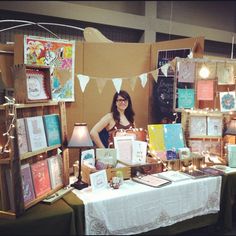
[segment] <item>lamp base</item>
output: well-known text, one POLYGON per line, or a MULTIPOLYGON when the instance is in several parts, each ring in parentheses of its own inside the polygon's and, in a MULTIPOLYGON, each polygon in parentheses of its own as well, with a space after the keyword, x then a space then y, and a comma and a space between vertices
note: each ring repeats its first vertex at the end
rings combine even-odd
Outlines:
POLYGON ((78 180, 72 184, 71 183, 71 187, 75 187, 73 188, 80 190, 84 188, 88 187, 88 184, 82 181, 82 180, 78 180))

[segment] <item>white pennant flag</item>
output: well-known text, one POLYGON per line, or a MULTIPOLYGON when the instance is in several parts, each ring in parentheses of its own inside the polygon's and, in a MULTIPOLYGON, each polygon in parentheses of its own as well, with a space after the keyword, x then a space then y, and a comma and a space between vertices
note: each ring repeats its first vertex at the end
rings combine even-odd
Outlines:
POLYGON ((156 83, 158 78, 159 69, 152 71, 151 73, 156 83))
POLYGON ((161 70, 165 76, 166 78, 167 76, 167 72, 169 67, 169 63, 167 63, 161 67, 161 70))
POLYGON ((106 84, 107 80, 106 78, 96 78, 96 81, 99 93, 101 94, 106 84))
POLYGON ((114 86, 118 94, 120 91, 122 83, 122 79, 120 78, 116 78, 112 79, 114 86))
POLYGON ((139 79, 135 76, 134 76, 130 78, 130 86, 132 90, 133 91, 134 91, 137 79, 139 79))
POLYGON ((79 74, 77 76, 79 81, 82 92, 84 92, 87 85, 90 79, 90 77, 85 75, 79 74))
POLYGON ((193 58, 193 52, 191 51, 188 55, 187 57, 191 59, 193 58))
POLYGON ((147 73, 146 73, 139 75, 139 79, 140 77, 142 87, 144 88, 147 82, 147 73))

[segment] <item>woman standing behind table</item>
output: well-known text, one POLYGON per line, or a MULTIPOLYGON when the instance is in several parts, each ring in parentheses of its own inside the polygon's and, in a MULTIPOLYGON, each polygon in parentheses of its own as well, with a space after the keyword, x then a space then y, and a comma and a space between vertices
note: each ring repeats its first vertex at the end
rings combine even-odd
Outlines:
POLYGON ((92 139, 98 148, 105 148, 105 147, 99 136, 99 133, 105 128, 107 131, 109 135, 108 140, 108 145, 109 145, 114 142, 113 141, 113 133, 118 129, 125 129, 134 128, 135 126, 134 118, 135 114, 132 107, 132 102, 130 96, 126 91, 122 90, 119 91, 121 92, 114 94, 112 103, 111 108, 111 112, 102 117, 98 122, 91 130, 90 134, 92 139))

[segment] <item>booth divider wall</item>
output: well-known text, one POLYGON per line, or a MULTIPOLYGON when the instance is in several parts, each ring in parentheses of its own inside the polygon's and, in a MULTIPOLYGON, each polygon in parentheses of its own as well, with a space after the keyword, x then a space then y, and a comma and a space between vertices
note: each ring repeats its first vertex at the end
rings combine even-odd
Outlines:
MULTIPOLYGON (((159 43, 148 44, 140 43, 96 43, 76 42, 75 63, 75 102, 66 102, 68 130, 68 137, 70 137, 75 122, 87 122, 89 130, 105 114, 110 111, 113 94, 115 93, 115 88, 112 82, 112 78, 122 78, 122 89, 127 90, 132 99, 134 110, 136 114, 135 118, 136 126, 146 128, 148 123, 152 122, 153 119, 150 105, 152 101, 152 87, 155 82, 153 78, 149 75, 147 83, 143 89, 138 76, 156 69, 157 55, 158 50, 162 50, 182 48, 196 48, 195 56, 202 56, 204 45, 204 37, 195 38, 167 41, 159 43), (76 76, 79 74, 87 75, 93 77, 88 84, 83 94, 76 76), (101 93, 99 93, 97 83, 105 78, 107 81, 101 93), (131 89, 130 80, 132 77, 136 77, 136 84, 134 90, 131 89)), ((15 39, 14 54, 14 64, 23 64, 23 35, 16 35, 15 39)), ((70 151, 70 167, 76 159, 76 150, 70 151)))

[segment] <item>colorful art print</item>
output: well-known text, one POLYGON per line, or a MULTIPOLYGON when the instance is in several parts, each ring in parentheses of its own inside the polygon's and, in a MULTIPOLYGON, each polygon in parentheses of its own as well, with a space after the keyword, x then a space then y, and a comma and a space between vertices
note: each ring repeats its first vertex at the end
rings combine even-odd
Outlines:
POLYGON ((197 100, 204 100, 213 101, 214 99, 214 81, 212 80, 198 80, 197 83, 197 100))
POLYGON ((160 152, 160 156, 166 159, 165 147, 164 132, 164 126, 161 124, 149 124, 148 126, 149 144, 149 148, 151 151, 160 152))
POLYGON ((115 167, 117 163, 117 149, 113 148, 97 148, 96 151, 96 160, 102 162, 106 165, 110 167, 115 167))
POLYGON ((186 159, 191 157, 190 149, 187 147, 183 147, 185 148, 180 148, 178 149, 179 159, 186 159))
POLYGON ((221 63, 217 63, 217 74, 218 84, 221 85, 231 84, 235 84, 235 79, 234 74, 235 70, 233 62, 232 64, 231 64, 223 62, 221 63))
POLYGON ((207 135, 207 131, 206 116, 191 116, 190 119, 189 133, 190 137, 205 136, 207 135))
POLYGON ((51 190, 50 176, 49 174, 48 163, 46 159, 45 159, 32 164, 31 167, 32 177, 34 185, 35 193, 37 197, 38 197, 46 193, 51 190))
POLYGON ((177 123, 175 124, 164 124, 164 134, 165 150, 171 150, 177 152, 179 148, 183 148, 185 146, 184 141, 184 139, 182 127, 181 123, 177 123))
POLYGON ((47 144, 48 146, 59 145, 61 144, 61 131, 59 115, 57 114, 49 114, 43 116, 44 126, 47 139, 47 144))
POLYGON ((177 155, 176 151, 168 150, 166 152, 167 160, 173 160, 177 159, 177 155))
POLYGON ((229 144, 227 145, 228 153, 228 159, 229 167, 231 167, 235 168, 236 166, 236 145, 234 144, 229 144))
POLYGON ((56 156, 51 156, 51 157, 47 159, 48 163, 49 172, 50 176, 51 185, 52 189, 54 189, 58 187, 63 185, 63 166, 62 159, 61 155, 54 155, 56 156))
POLYGON ((184 60, 177 62, 178 74, 178 82, 190 83, 194 83, 195 77, 195 62, 188 61, 184 60))
POLYGON ((108 187, 108 183, 106 170, 102 170, 98 171, 94 173, 90 174, 90 179, 92 190, 92 191, 101 190, 102 190, 108 187))
POLYGON ((25 205, 30 202, 34 200, 35 198, 35 194, 34 190, 32 177, 31 172, 30 166, 29 163, 28 163, 21 166, 21 174, 22 186, 24 202, 25 205))
POLYGON ((235 92, 220 92, 220 104, 221 112, 235 111, 236 110, 235 97, 235 92))
POLYGON ((192 152, 201 153, 203 151, 202 142, 201 140, 189 140, 189 147, 191 151, 192 152))
POLYGON ((212 141, 194 140, 189 140, 189 147, 192 153, 193 152, 198 152, 196 153, 208 152, 214 155, 218 155, 221 156, 222 145, 220 141, 212 141))
MULTIPOLYGON (((157 60, 157 68, 160 68, 167 63, 171 62, 175 57, 185 58, 189 55, 190 51, 190 49, 186 49, 188 48, 184 49, 171 49, 160 51, 158 51, 157 60)), ((167 72, 167 76, 169 76, 173 77, 175 73, 172 67, 170 65, 167 72)), ((160 76, 164 76, 164 73, 159 69, 158 73, 158 77, 160 76)))
POLYGON ((221 156, 222 145, 220 141, 214 141, 210 140, 212 141, 202 141, 202 151, 206 151, 210 153, 211 154, 221 156))
POLYGON ((74 101, 74 64, 75 42, 71 41, 55 39, 44 38, 33 36, 24 36, 24 63, 29 65, 50 66, 51 68, 51 84, 52 100, 63 101, 74 101))
POLYGON ((28 145, 29 151, 34 151, 45 148, 47 147, 47 143, 45 131, 44 127, 43 120, 42 116, 38 116, 34 117, 27 117, 23 119, 25 119, 25 123, 28 140, 28 145))
POLYGON ((178 108, 194 108, 194 106, 195 96, 194 89, 178 89, 178 108))
POLYGON ((214 117, 208 116, 207 119, 207 132, 208 136, 222 136, 223 128, 223 118, 221 117, 214 117))
POLYGON ((28 142, 25 124, 24 118, 20 118, 16 120, 17 132, 17 136, 18 146, 19 154, 21 155, 29 151, 28 148, 28 142))

